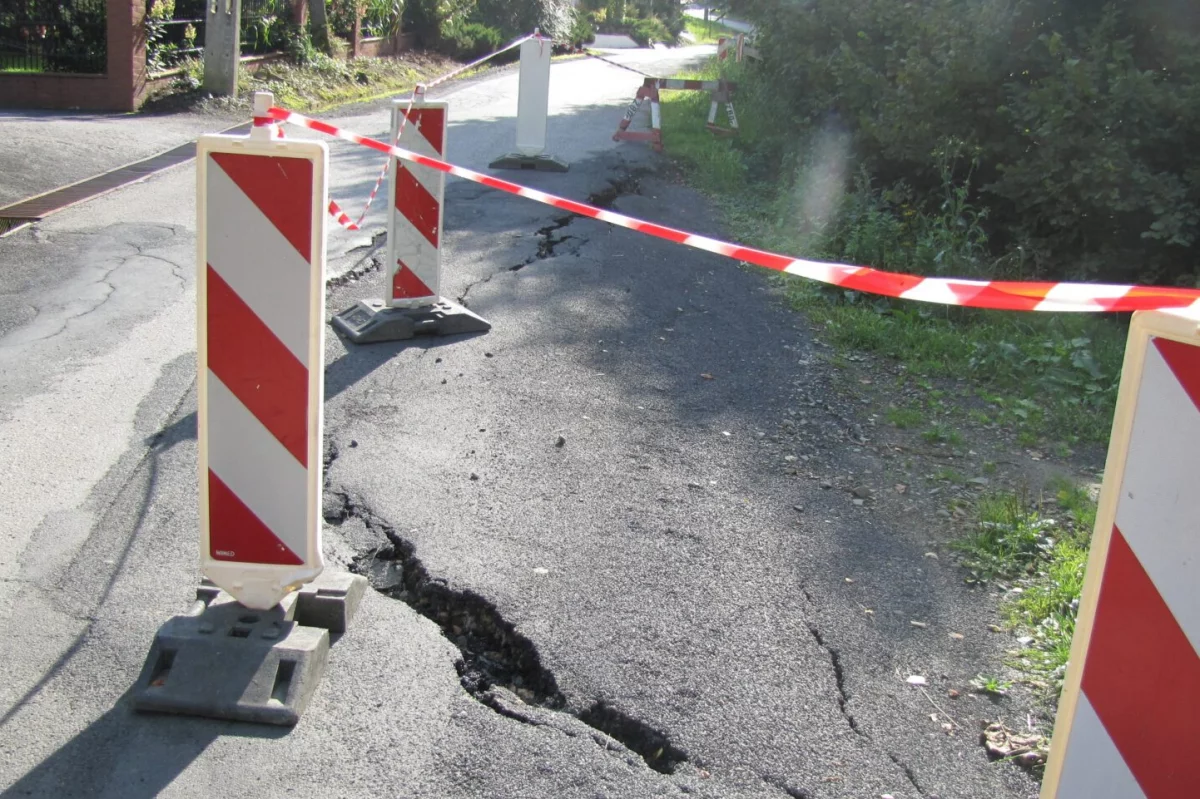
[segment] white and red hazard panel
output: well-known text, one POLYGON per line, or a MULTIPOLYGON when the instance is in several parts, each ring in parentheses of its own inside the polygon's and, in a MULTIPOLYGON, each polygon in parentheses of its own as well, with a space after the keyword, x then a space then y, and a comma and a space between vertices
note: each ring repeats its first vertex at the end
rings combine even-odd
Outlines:
MULTIPOLYGON (((333 327, 358 344, 409 339, 417 335, 447 335, 490 331, 490 324, 466 308, 441 296, 443 223, 445 172, 395 157, 389 183, 388 264, 382 300, 364 299, 333 317, 333 327)), ((426 101, 422 91, 412 103, 397 101, 393 102, 392 139, 399 135, 398 146, 415 154, 440 160, 446 157, 448 103, 426 101)))
POLYGON ((202 573, 248 607, 266 610, 321 572, 321 507, 325 229, 327 150, 322 142, 272 139, 272 128, 256 128, 251 137, 205 136, 198 141, 198 415, 202 573))
MULTIPOLYGON (((440 253, 442 230, 445 174, 430 167, 393 158, 390 186, 391 208, 388 229, 388 303, 393 307, 415 307, 434 304, 439 299, 441 260, 440 253)), ((392 137, 400 132, 398 146, 424 156, 444 160, 447 125, 447 103, 426 101, 422 99, 410 104, 393 102, 392 137)))
POLYGON ((1200 315, 1171 312, 1140 312, 1133 318, 1084 591, 1042 795, 1043 799, 1194 799, 1200 796, 1200 588, 1200 315))

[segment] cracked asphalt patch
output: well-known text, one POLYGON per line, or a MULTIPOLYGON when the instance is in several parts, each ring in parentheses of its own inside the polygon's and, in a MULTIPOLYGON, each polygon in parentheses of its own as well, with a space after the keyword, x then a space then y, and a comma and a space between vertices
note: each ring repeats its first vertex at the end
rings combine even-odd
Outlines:
MULTIPOLYGON (((959 646, 944 633, 948 627, 984 630, 989 612, 950 572, 935 571, 923 557, 927 543, 853 503, 850 492, 823 488, 880 467, 861 419, 836 401, 820 351, 802 320, 783 309, 762 273, 591 220, 563 216, 512 198, 449 185, 447 195, 444 293, 464 299, 495 326, 489 334, 460 340, 418 340, 351 350, 330 336, 325 361, 337 364, 338 393, 327 409, 327 434, 338 455, 327 473, 334 521, 366 508, 378 533, 353 546, 355 563, 382 590, 435 621, 460 654, 457 675, 466 692, 512 729, 552 717, 584 727, 646 768, 659 748, 677 762, 666 773, 639 778, 637 794, 665 787, 712 796, 897 797, 1034 796, 1037 788, 1025 775, 989 763, 969 731, 949 736, 931 718, 927 700, 901 677, 918 670, 934 684, 977 668, 980 656, 1002 657, 1000 640, 959 646), (863 598, 881 607, 874 617, 861 612, 863 598), (927 630, 910 626, 909 618, 927 619, 927 630)), ((623 212, 697 232, 721 233, 698 195, 621 158, 609 156, 573 165, 568 177, 529 176, 538 188, 604 202, 623 212)), ((331 310, 365 295, 364 284, 334 288, 331 310)), ((456 763, 481 756, 463 747, 456 763)), ((596 795, 582 786, 560 795, 596 795)))

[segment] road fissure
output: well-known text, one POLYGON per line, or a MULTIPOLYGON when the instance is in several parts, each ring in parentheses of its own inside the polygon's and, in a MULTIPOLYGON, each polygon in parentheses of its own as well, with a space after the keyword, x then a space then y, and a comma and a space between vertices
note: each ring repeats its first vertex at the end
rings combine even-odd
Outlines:
MULTIPOLYGON (((531 708, 567 713, 635 753, 653 770, 668 775, 690 759, 687 752, 671 742, 668 734, 600 699, 583 707, 571 701, 559 688, 555 674, 545 666, 536 644, 516 629, 489 600, 471 590, 452 587, 444 578, 431 575, 416 554, 416 546, 347 492, 327 489, 324 516, 329 525, 339 526, 354 518, 388 542, 374 551, 360 556, 351 565, 352 570, 367 577, 375 591, 403 602, 436 625, 461 654, 455 664, 461 686, 480 703, 503 716, 523 723, 541 726, 534 715, 521 712, 519 702, 531 708)), ((326 453, 327 468, 337 457, 337 445, 330 445, 326 453)))

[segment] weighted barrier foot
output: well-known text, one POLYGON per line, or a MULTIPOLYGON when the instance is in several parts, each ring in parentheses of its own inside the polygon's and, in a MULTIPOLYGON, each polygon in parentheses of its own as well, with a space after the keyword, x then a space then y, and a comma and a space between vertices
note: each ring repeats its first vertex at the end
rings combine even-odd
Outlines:
POLYGON ((546 155, 529 156, 518 153, 510 153, 490 163, 489 167, 493 169, 508 169, 531 170, 553 172, 566 172, 570 169, 568 163, 554 156, 546 155))
POLYGON ((344 632, 356 610, 367 585, 364 577, 342 573, 321 576, 268 611, 250 610, 207 581, 197 590, 197 600, 188 614, 173 617, 160 628, 132 693, 136 710, 202 716, 289 726, 297 724, 324 674, 332 633, 344 632))
POLYGON ((490 331, 491 324, 462 305, 443 299, 433 305, 414 308, 390 308, 378 300, 364 300, 333 317, 332 324, 335 329, 357 344, 404 340, 420 335, 434 335, 443 336, 490 331))

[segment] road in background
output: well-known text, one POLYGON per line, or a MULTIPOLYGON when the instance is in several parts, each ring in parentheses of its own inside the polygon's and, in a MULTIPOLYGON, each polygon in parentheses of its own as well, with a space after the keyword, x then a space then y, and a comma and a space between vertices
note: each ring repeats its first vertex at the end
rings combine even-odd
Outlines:
MULTIPOLYGON (((447 184, 444 290, 495 324, 488 335, 351 348, 326 331, 326 553, 332 568, 358 568, 374 583, 351 630, 334 644, 324 682, 295 730, 133 714, 128 694, 159 624, 188 606, 196 581, 194 172, 178 168, 56 215, 0 242, 0 466, 7 478, 0 489, 0 623, 6 679, 0 687, 0 786, 28 796, 198 796, 627 797, 689 795, 718 797, 1033 796, 1036 786, 1014 768, 989 765, 970 725, 950 736, 930 716, 929 698, 903 681, 911 673, 958 680, 1004 646, 985 631, 990 612, 962 589, 955 569, 923 558, 928 543, 900 534, 842 484, 879 468, 852 408, 840 407, 819 350, 802 321, 779 305, 762 273, 454 179, 447 184)), ((691 230, 721 232, 703 197, 679 185, 647 146, 610 140, 642 77, 590 58, 554 65, 548 151, 571 162, 569 174, 504 173, 508 179, 691 230)), ((509 69, 433 95, 450 101, 449 161, 478 169, 514 147, 517 72, 509 69)), ((378 260, 384 203, 377 203, 361 233, 331 232, 329 312, 382 291, 378 260)), ((355 214, 382 162, 374 151, 331 141, 333 196, 355 214)), ((618 60, 661 77, 694 65, 713 48, 623 52, 618 60)), ((385 135, 387 108, 376 103, 340 111, 330 121, 366 134, 385 135)), ((985 708, 957 705, 966 726, 985 708)))
MULTIPOLYGON (((752 33, 756 30, 752 24, 742 21, 725 17, 718 17, 717 12, 713 11, 710 14, 710 20, 717 22, 735 31, 746 33, 752 33)), ((694 6, 686 9, 684 13, 691 17, 703 20, 705 17, 705 9, 701 6, 694 6)))

